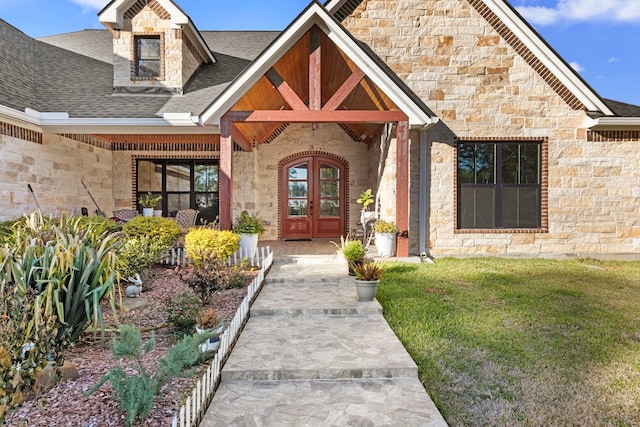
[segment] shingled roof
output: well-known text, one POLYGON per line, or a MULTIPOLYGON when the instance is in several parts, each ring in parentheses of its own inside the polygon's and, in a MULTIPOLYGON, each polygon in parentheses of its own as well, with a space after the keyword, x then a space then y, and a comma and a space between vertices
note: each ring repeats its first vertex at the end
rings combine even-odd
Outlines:
POLYGON ((205 31, 201 33, 207 44, 213 48, 217 63, 204 65, 198 70, 186 87, 183 95, 113 95, 113 55, 112 36, 108 30, 87 30, 36 39, 32 39, 0 19, 0 40, 5 42, 0 47, 3 53, 0 57, 0 104, 21 111, 28 108, 43 112, 68 112, 70 118, 144 118, 161 117, 165 113, 184 113, 200 114, 224 89, 280 33, 273 31, 205 31))

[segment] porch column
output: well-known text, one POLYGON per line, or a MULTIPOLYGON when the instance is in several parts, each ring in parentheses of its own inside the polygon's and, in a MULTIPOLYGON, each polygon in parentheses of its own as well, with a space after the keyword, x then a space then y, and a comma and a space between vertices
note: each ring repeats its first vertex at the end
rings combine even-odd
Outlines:
POLYGON ((219 225, 221 230, 230 230, 232 226, 232 167, 233 145, 231 133, 232 122, 222 119, 220 125, 221 130, 220 145, 219 183, 219 225))
POLYGON ((396 160, 396 222, 400 231, 397 243, 397 257, 407 257, 409 254, 409 241, 408 237, 409 217, 409 127, 408 121, 398 121, 396 129, 396 141, 397 145, 396 160))

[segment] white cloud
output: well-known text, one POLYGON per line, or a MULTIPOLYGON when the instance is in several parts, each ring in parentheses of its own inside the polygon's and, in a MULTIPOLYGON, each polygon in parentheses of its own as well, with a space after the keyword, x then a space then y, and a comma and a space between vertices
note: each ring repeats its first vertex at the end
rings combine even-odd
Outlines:
POLYGON ((606 61, 609 63, 612 63, 620 61, 620 58, 614 57, 612 57, 606 61))
POLYGON ((83 9, 90 9, 101 10, 105 6, 107 5, 109 1, 107 0, 71 0, 72 2, 77 4, 83 7, 83 9))
POLYGON ((573 69, 579 73, 580 73, 586 70, 586 69, 582 67, 579 63, 574 61, 575 62, 570 62, 569 64, 573 69))
POLYGON ((523 1, 521 6, 515 7, 531 24, 546 25, 562 22, 607 21, 633 23, 640 23, 640 1, 636 0, 558 0, 555 7, 525 5, 523 1))

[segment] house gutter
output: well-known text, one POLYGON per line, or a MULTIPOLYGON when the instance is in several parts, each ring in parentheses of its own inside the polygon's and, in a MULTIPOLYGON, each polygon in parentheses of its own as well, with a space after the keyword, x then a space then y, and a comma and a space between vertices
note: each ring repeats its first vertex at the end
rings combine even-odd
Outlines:
MULTIPOLYGON (((219 133, 219 128, 212 126, 202 126, 199 117, 190 113, 164 113, 162 117, 148 118, 70 118, 67 112, 41 112, 27 108, 23 114, 15 110, 9 116, 40 126, 44 131, 52 133, 89 133, 93 134, 104 133, 137 133, 148 134, 159 133, 163 134, 180 133, 219 133)), ((0 108, 0 113, 4 112, 0 108)))
POLYGON ((598 118, 587 118, 585 126, 590 129, 595 130, 604 130, 614 128, 617 130, 638 130, 640 127, 640 117, 600 117, 598 118))
POLYGON ((419 209, 419 248, 421 261, 426 262, 429 260, 426 237, 428 208, 427 197, 428 185, 427 181, 428 177, 428 163, 427 159, 428 149, 428 145, 427 132, 441 120, 437 117, 432 117, 431 122, 420 129, 420 186, 419 209))

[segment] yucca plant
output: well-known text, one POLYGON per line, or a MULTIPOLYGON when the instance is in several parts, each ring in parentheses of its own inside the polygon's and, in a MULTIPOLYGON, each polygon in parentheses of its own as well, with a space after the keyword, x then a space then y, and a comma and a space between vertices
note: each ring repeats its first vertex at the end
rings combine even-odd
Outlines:
POLYGON ((32 215, 23 227, 18 227, 16 243, 9 263, 10 267, 4 280, 28 288, 34 288, 37 292, 45 314, 56 315, 61 325, 54 339, 57 347, 64 348, 67 335, 72 342, 77 340, 90 322, 104 330, 100 303, 103 297, 108 296, 114 314, 116 313, 114 284, 117 260, 115 251, 118 240, 118 233, 107 234, 103 228, 89 224, 85 228, 79 227, 77 218, 63 216, 58 225, 37 215, 32 215))

